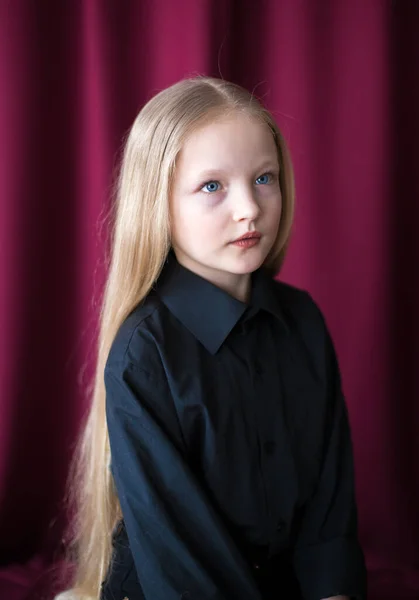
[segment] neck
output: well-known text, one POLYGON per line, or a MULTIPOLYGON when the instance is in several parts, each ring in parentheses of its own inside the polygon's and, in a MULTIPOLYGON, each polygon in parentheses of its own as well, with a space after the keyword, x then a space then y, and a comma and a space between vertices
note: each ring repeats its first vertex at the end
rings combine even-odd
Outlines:
POLYGON ((236 274, 225 271, 212 268, 191 260, 182 253, 175 252, 177 260, 181 265, 197 274, 243 303, 247 303, 250 299, 251 291, 251 273, 240 274, 236 274))
POLYGON ((241 302, 248 303, 250 299, 251 287, 251 275, 249 274, 239 276, 240 278, 232 288, 231 290, 225 289, 231 295, 241 302))

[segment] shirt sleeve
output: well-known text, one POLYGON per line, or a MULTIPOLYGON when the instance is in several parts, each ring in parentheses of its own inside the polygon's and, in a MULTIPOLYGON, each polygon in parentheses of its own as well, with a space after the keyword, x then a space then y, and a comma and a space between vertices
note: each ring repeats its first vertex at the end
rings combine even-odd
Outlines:
POLYGON ((106 366, 104 375, 106 392, 106 413, 111 453, 111 471, 120 503, 137 574, 146 600, 230 600, 235 597, 244 600, 262 600, 250 568, 229 535, 221 519, 188 464, 175 408, 167 384, 160 378, 153 377, 133 364, 106 366))
POLYGON ((339 367, 333 343, 321 313, 320 314, 325 339, 327 380, 330 396, 327 432, 320 478, 317 488, 306 508, 294 553, 294 565, 305 600, 319 600, 337 595, 346 595, 357 600, 366 600, 366 572, 364 555, 359 543, 357 533, 357 509, 355 496, 354 468, 351 435, 347 407, 342 391, 339 367))

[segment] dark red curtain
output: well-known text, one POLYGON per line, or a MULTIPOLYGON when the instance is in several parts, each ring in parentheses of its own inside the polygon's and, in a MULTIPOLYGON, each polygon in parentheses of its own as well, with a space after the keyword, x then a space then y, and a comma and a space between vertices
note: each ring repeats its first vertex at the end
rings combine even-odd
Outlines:
POLYGON ((0 0, 0 154, 1 207, 0 218, 0 551, 0 598, 11 599, 50 597, 49 587, 58 560, 65 517, 61 505, 68 463, 82 413, 86 410, 99 296, 104 280, 103 257, 107 210, 122 140, 140 107, 153 93, 181 78, 198 73, 225 77, 254 90, 274 113, 291 147, 296 172, 297 208, 294 237, 281 278, 309 290, 325 312, 337 346, 353 431, 361 534, 368 561, 372 598, 419 598, 419 288, 417 263, 419 256, 418 150, 419 128, 419 2, 415 0, 60 0, 0 0))

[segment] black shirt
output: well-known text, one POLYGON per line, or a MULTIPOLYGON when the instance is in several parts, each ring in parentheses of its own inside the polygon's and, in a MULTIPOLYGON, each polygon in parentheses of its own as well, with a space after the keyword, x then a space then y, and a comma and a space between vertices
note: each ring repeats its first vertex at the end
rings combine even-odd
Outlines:
MULTIPOLYGON (((342 394, 338 364, 332 342, 320 310, 307 292, 270 278, 262 268, 252 274, 251 302, 244 304, 179 264, 171 252, 153 291, 126 317, 111 347, 105 369, 106 411, 111 451, 111 468, 135 567, 144 597, 148 600, 258 600, 266 598, 258 581, 259 572, 277 557, 287 557, 305 600, 316 600, 343 593, 364 600, 366 583, 364 557, 357 538, 357 523, 351 438, 346 405, 342 394)), ((287 600, 280 568, 271 571, 269 584, 275 598, 287 600)))

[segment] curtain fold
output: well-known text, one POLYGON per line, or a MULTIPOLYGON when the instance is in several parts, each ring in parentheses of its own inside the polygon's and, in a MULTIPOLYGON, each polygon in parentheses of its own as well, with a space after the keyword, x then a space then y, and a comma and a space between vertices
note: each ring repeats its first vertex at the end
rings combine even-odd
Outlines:
POLYGON ((373 581, 393 598, 419 597, 419 445, 417 433, 419 425, 419 287, 417 262, 419 255, 418 149, 419 129, 419 3, 414 0, 221 0, 55 1, 33 2, 0 0, 0 184, 0 564, 0 585, 11 586, 26 563, 26 583, 15 586, 15 598, 32 597, 59 555, 65 517, 61 506, 70 455, 87 403, 92 373, 99 298, 103 286, 107 212, 123 140, 139 109, 154 93, 181 78, 199 73, 225 77, 252 89, 273 112, 290 145, 296 176, 297 206, 294 234, 281 279, 309 290, 324 311, 336 343, 353 432, 361 535, 373 581))

